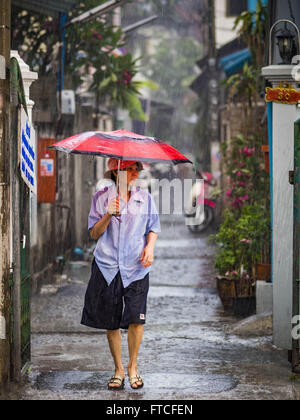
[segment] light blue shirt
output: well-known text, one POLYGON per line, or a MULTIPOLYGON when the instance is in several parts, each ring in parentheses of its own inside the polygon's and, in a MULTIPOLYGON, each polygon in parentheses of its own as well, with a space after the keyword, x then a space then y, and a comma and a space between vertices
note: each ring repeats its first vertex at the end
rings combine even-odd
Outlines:
MULTIPOLYGON (((147 236, 151 231, 157 233, 161 232, 159 218, 153 197, 148 191, 138 188, 134 188, 131 192, 130 199, 127 204, 120 199, 120 210, 121 216, 117 218, 113 216, 106 230, 98 240, 94 253, 95 260, 107 283, 110 284, 119 271, 120 272, 124 287, 128 287, 132 282, 142 279, 150 272, 151 266, 146 268, 141 263, 140 258, 147 242, 147 236)), ((114 184, 110 186, 103 188, 93 196, 91 208, 88 219, 88 229, 91 229, 107 212, 108 202, 117 196, 116 186, 114 184)))

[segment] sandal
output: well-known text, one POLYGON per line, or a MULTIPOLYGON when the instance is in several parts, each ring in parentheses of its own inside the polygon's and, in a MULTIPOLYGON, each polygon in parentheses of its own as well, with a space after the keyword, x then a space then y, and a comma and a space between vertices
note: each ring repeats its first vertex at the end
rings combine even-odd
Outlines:
POLYGON ((124 386, 125 378, 124 378, 117 376, 112 376, 109 382, 108 383, 108 389, 111 390, 120 390, 124 389, 124 386), (110 384, 119 384, 119 386, 110 386, 110 384))
POLYGON ((136 376, 129 377, 129 380, 131 388, 135 390, 136 389, 142 388, 144 385, 142 377, 137 374, 136 376), (142 382, 141 384, 136 386, 136 387, 131 386, 137 383, 138 382, 142 382))

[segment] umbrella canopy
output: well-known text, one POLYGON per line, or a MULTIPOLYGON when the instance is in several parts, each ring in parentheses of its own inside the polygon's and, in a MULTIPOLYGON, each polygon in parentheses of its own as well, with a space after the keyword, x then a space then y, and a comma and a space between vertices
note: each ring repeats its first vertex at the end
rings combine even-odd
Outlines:
POLYGON ((68 138, 48 147, 68 153, 95 155, 105 157, 113 157, 125 161, 139 161, 151 163, 158 162, 171 163, 175 165, 182 163, 193 163, 172 146, 156 138, 144 136, 122 129, 117 131, 107 132, 94 131, 81 133, 68 138))

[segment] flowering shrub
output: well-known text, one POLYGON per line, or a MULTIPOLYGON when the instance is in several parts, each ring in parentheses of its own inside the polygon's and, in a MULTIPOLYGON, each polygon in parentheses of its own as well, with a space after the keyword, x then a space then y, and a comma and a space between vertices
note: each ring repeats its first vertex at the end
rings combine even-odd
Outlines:
POLYGON ((261 152, 261 146, 262 142, 261 138, 257 136, 253 136, 246 140, 241 134, 230 142, 222 144, 222 154, 226 169, 228 188, 226 192, 226 201, 227 207, 236 211, 236 213, 240 213, 242 209, 245 205, 253 204, 261 198, 265 198, 269 190, 268 178, 264 170, 264 163, 263 156, 261 152))
MULTIPOLYGON (((238 279, 240 284, 243 282, 243 272, 247 270, 246 277, 252 275, 253 269, 258 262, 267 262, 270 257, 270 237, 271 233, 270 222, 269 180, 264 167, 264 159, 260 148, 265 142, 261 136, 255 134, 247 137, 240 135, 221 145, 222 156, 227 177, 227 186, 225 192, 226 209, 223 215, 223 222, 218 233, 215 237, 218 247, 216 259, 216 267, 221 275, 225 275, 238 279)), ((223 83, 227 89, 228 101, 232 103, 237 100, 242 107, 241 117, 248 131, 249 115, 258 105, 259 94, 262 88, 259 78, 265 55, 265 45, 267 29, 267 9, 260 0, 258 0, 255 12, 244 12, 236 20, 235 27, 251 52, 251 64, 245 63, 242 71, 231 76, 223 83)), ((255 133, 261 129, 254 122, 251 131, 255 133)))
POLYGON ((269 183, 267 174, 265 173, 263 156, 260 151, 262 142, 261 137, 253 136, 247 139, 240 135, 228 143, 222 144, 222 154, 226 171, 228 187, 226 194, 226 209, 223 214, 223 220, 219 232, 214 238, 218 246, 218 251, 216 257, 216 267, 221 275, 240 279, 245 271, 251 276, 254 267, 266 254, 270 244, 270 226, 269 183))
POLYGON ((264 202, 261 201, 252 205, 245 205, 241 211, 240 217, 237 220, 234 211, 226 209, 223 214, 223 221, 218 234, 213 237, 218 246, 218 251, 215 263, 219 273, 228 277, 239 278, 245 270, 251 275, 253 267, 260 261, 263 250, 269 244, 270 236, 270 217, 269 210, 266 210, 264 202))

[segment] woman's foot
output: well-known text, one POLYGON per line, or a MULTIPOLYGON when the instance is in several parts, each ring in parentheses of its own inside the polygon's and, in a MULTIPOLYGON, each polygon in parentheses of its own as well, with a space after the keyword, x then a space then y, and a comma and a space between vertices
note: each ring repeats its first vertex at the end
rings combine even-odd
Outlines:
POLYGON ((137 389, 143 387, 144 383, 143 384, 143 380, 139 375, 137 371, 137 366, 133 367, 129 367, 128 365, 128 371, 129 381, 132 389, 137 389))
POLYGON ((111 378, 108 384, 108 389, 116 389, 116 390, 125 388, 124 387, 124 383, 125 377, 124 369, 117 369, 116 368, 115 373, 111 378))

